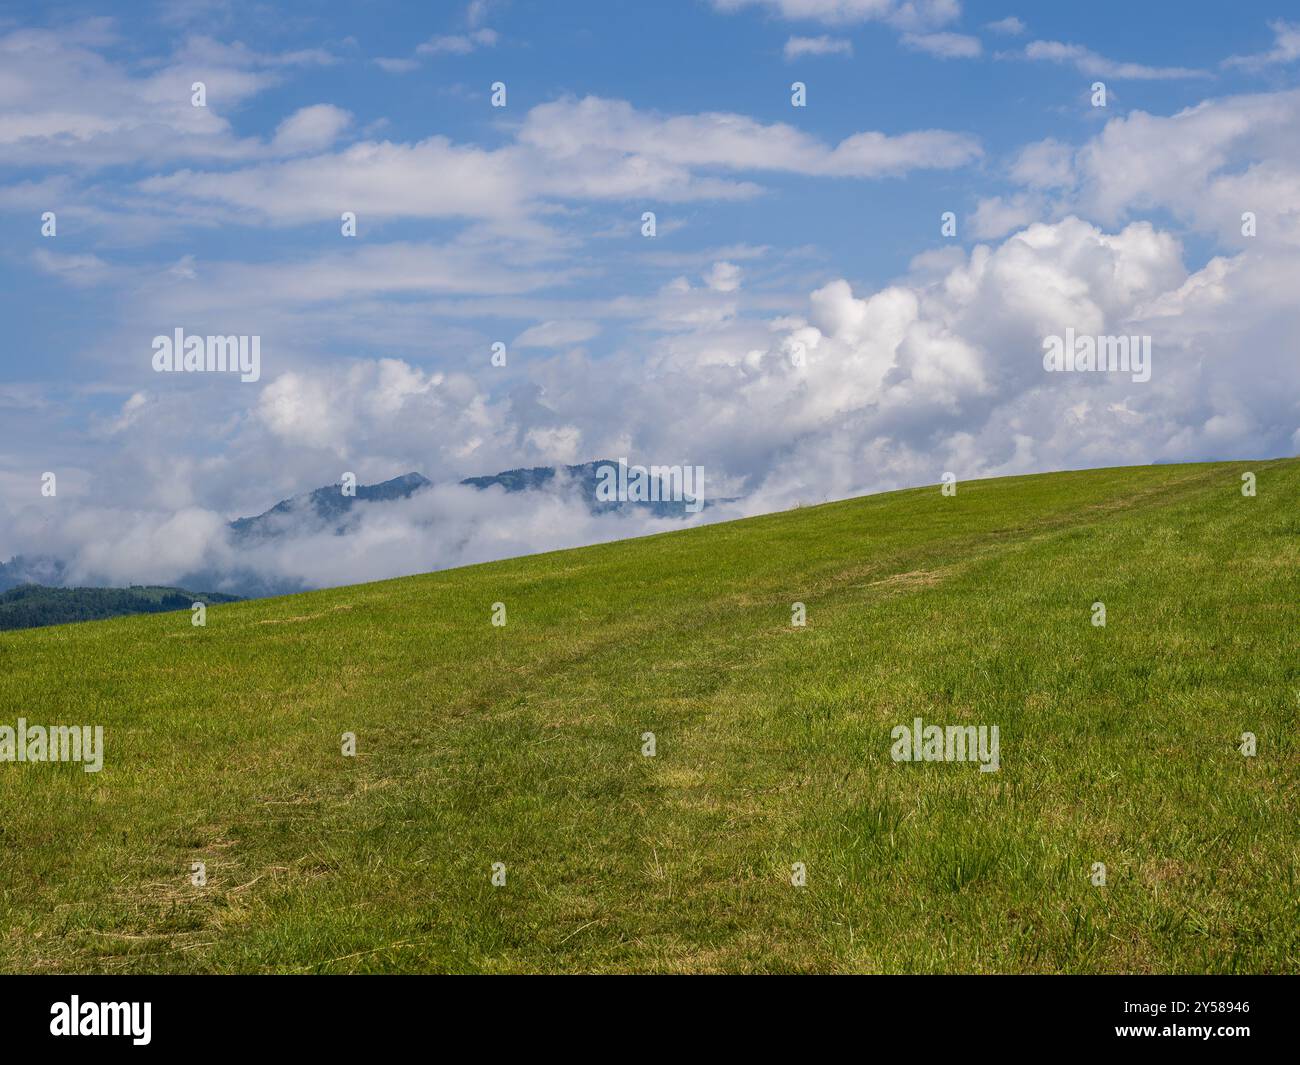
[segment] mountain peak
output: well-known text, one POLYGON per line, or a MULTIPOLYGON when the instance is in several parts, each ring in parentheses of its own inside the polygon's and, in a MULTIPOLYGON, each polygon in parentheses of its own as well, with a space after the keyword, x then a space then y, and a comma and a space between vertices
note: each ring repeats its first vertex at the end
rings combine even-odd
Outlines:
POLYGON ((282 501, 260 515, 232 520, 230 527, 237 538, 259 538, 284 532, 287 526, 306 520, 324 525, 335 522, 334 534, 341 535, 347 530, 343 520, 358 502, 381 502, 407 498, 433 483, 418 472, 412 471, 373 485, 356 485, 355 494, 344 494, 341 483, 326 486, 282 501))

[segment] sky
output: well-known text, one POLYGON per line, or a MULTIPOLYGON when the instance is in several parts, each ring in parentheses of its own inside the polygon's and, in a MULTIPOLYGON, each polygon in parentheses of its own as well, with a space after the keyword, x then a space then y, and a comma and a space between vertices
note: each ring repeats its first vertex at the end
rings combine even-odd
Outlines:
POLYGON ((459 479, 512 468, 628 457, 632 463, 702 465, 713 506, 690 521, 711 521, 938 481, 1112 465, 1276 457, 1300 450, 1300 15, 1279 2, 1050 5, 950 0, 476 0, 472 2, 267 5, 186 0, 157 4, 7 4, 0 17, 0 555, 59 557, 71 584, 177 583, 192 574, 250 571, 303 588, 375 579, 677 527, 648 513, 592 516, 562 497, 458 488, 459 479), (347 538, 310 529, 258 550, 230 542, 225 522, 351 474, 369 484, 416 469, 436 487, 404 503, 377 505, 347 538), (175 333, 259 337, 259 376, 156 372, 153 342, 175 333), (1150 338, 1150 373, 1048 371, 1044 343, 1068 335, 1150 338))

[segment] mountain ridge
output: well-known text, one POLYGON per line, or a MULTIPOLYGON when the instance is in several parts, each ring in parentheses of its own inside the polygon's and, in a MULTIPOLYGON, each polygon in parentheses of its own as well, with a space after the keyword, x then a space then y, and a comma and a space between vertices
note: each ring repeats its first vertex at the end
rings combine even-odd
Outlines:
MULTIPOLYGON (((352 530, 363 507, 405 500, 434 487, 436 483, 417 471, 410 471, 380 482, 355 485, 354 494, 344 494, 342 482, 315 488, 284 499, 258 514, 234 519, 227 523, 234 545, 264 544, 305 528, 345 536, 352 530)), ((661 518, 685 518, 689 512, 686 502, 660 499, 641 502, 597 498, 598 469, 618 465, 617 460, 601 459, 574 465, 521 467, 449 482, 481 491, 500 488, 510 495, 534 491, 558 490, 580 503, 593 515, 639 511, 661 518)), ((64 582, 69 567, 61 558, 19 554, 0 564, 0 594, 22 587, 72 590, 64 582)), ((227 573, 207 568, 180 575, 183 584, 197 587, 226 586, 237 592, 231 599, 252 598, 302 591, 302 587, 248 573, 227 573)), ((95 596, 99 592, 121 591, 145 585, 95 585, 76 588, 84 601, 117 602, 123 609, 103 614, 81 612, 96 609, 68 600, 62 610, 50 610, 48 624, 150 611, 128 609, 130 597, 95 596)))
MULTIPOLYGON (((326 525, 335 522, 334 533, 341 535, 347 532, 347 517, 362 503, 385 502, 408 498, 436 484, 417 470, 390 479, 368 485, 355 485, 355 495, 344 495, 341 482, 321 487, 283 500, 260 514, 234 520, 228 524, 239 539, 268 537, 277 534, 276 524, 288 523, 305 516, 326 525)), ((648 509, 655 517, 684 517, 688 512, 685 502, 659 499, 640 502, 625 500, 602 500, 597 495, 598 469, 618 466, 617 460, 601 459, 574 465, 522 467, 485 475, 462 478, 457 484, 479 490, 501 487, 509 494, 545 490, 562 481, 592 514, 623 512, 633 508, 648 509)), ((703 500, 701 509, 709 505, 703 500)))

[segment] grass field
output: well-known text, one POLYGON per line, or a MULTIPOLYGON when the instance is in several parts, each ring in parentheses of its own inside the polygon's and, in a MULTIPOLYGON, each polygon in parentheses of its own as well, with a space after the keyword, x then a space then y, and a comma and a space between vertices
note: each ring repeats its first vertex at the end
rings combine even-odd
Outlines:
POLYGON ((0 634, 0 723, 103 724, 107 753, 98 775, 73 764, 0 764, 0 969, 9 972, 733 971, 754 972, 1300 972, 1300 654, 1300 460, 1099 470, 962 483, 953 498, 933 486, 698 529, 363 586, 209 608, 204 629, 183 612, 0 634), (892 761, 890 729, 913 721, 1000 726, 1000 771, 965 763, 892 761), (1241 472, 1257 474, 1258 496, 1242 497, 1241 472), (807 626, 791 626, 792 603, 806 603, 807 626), (356 733, 356 757, 341 755, 342 733, 356 733), (1244 731, 1258 737, 1255 757, 1239 752, 1244 731), (193 862, 206 863, 206 886, 190 883, 193 862), (506 604, 507 625, 490 624, 493 603, 506 604), (792 865, 802 862, 807 886, 792 886, 792 865), (1106 627, 1091 623, 1096 601, 1105 603, 1106 627), (644 732, 655 733, 656 755, 642 755, 644 732), (1094 863, 1106 864, 1106 886, 1093 885, 1094 863))

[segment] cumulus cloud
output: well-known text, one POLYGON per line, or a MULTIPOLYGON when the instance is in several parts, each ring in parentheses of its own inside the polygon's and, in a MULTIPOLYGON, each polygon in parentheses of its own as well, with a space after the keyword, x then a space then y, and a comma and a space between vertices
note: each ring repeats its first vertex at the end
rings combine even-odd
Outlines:
POLYGON ((1254 212, 1258 221, 1257 243, 1300 243, 1300 167, 1300 90, 1212 99, 1165 117, 1138 111, 1108 121, 1101 133, 1073 152, 1073 156, 1055 142, 1043 142, 1022 152, 1012 174, 1031 185, 1069 187, 1066 206, 1111 224, 1151 209, 1164 210, 1231 247, 1243 247, 1242 212, 1254 212))
POLYGON ((777 456, 746 504, 757 510, 851 492, 853 483, 867 478, 875 489, 935 481, 942 470, 973 470, 978 475, 1193 458, 1285 453, 1300 412, 1296 399, 1300 369, 1263 335, 1282 336, 1297 313, 1286 309, 1286 265, 1249 256, 1216 260, 1188 274, 1176 239, 1140 222, 1110 234, 1073 217, 1057 223, 1032 225, 993 248, 978 245, 960 265, 923 286, 899 285, 859 297, 842 281, 814 292, 806 326, 791 330, 752 366, 793 378, 801 374, 772 356, 798 343, 806 364, 797 385, 756 420, 786 426, 787 453, 777 456), (1117 375, 1049 375, 1042 370, 1042 339, 1068 328, 1093 335, 1150 335, 1153 339, 1153 380, 1145 385, 1117 375), (1242 348, 1252 350, 1252 374, 1234 371, 1242 348))
MULTIPOLYGON (((480 444, 496 433, 507 439, 515 432, 510 426, 493 427, 489 400, 468 375, 426 373, 398 359, 360 360, 325 374, 301 370, 281 374, 259 393, 253 435, 262 427, 281 442, 295 448, 330 452, 342 459, 351 454, 382 455, 387 453, 441 450, 454 464, 469 462, 480 444)), ((446 469, 449 463, 430 454, 438 469, 446 469)))
POLYGON ((1019 190, 1007 195, 980 197, 971 224, 974 236, 994 239, 1037 219, 1052 220, 1075 212, 1113 226, 1152 211, 1166 212, 1179 222, 1229 248, 1300 246, 1300 160, 1300 90, 1215 98, 1166 116, 1136 110, 1108 120, 1099 134, 1076 146, 1051 138, 1027 145, 1012 156, 1006 174, 1019 190), (1254 217, 1254 235, 1243 233, 1246 214, 1254 217))

